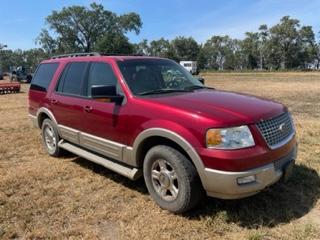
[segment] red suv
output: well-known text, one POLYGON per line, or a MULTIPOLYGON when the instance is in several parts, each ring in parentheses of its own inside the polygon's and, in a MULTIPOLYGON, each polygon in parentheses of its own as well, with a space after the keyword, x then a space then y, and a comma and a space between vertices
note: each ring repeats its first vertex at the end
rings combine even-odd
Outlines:
POLYGON ((66 150, 106 167, 133 180, 143 176, 150 195, 163 208, 173 212, 184 212, 197 204, 205 191, 208 196, 226 199, 235 199, 253 195, 282 178, 287 179, 291 174, 297 151, 294 126, 289 112, 282 104, 256 97, 232 92, 220 91, 207 87, 178 64, 168 59, 137 56, 106 56, 95 53, 56 56, 43 62, 38 66, 29 90, 29 115, 35 126, 41 128, 44 146, 49 154, 56 157, 66 150))

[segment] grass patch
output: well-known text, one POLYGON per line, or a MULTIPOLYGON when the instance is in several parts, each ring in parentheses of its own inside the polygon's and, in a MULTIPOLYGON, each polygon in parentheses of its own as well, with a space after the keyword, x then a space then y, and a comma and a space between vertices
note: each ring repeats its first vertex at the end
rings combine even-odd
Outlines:
POLYGON ((292 180, 288 184, 279 183, 257 195, 246 199, 229 201, 206 198, 198 208, 184 215, 175 215, 162 210, 150 199, 143 181, 133 182, 100 166, 72 155, 59 159, 52 158, 46 155, 41 145, 38 131, 32 128, 27 116, 27 85, 23 85, 23 94, 0 95, 0 239, 67 239, 101 239, 111 237, 115 239, 262 239, 319 239, 320 220, 320 178, 320 73, 309 72, 305 73, 205 73, 206 84, 215 88, 246 93, 273 99, 285 103, 292 112, 296 125, 299 148, 297 163, 292 180))

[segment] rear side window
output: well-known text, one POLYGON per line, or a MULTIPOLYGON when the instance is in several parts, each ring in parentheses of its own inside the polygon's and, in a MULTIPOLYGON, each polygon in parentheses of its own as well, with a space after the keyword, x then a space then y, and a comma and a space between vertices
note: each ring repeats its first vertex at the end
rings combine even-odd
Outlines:
POLYGON ((47 90, 54 75, 57 69, 59 64, 57 63, 42 63, 44 64, 40 64, 36 72, 31 84, 30 89, 42 91, 47 91, 47 90))
POLYGON ((117 84, 117 80, 110 65, 105 63, 92 63, 91 66, 89 74, 88 81, 87 96, 91 96, 91 87, 97 85, 101 85, 116 86, 117 84))
POLYGON ((61 80, 57 89, 60 93, 61 92, 68 94, 77 95, 81 95, 81 90, 82 84, 88 63, 86 62, 74 62, 69 65, 68 68, 63 76, 61 80))

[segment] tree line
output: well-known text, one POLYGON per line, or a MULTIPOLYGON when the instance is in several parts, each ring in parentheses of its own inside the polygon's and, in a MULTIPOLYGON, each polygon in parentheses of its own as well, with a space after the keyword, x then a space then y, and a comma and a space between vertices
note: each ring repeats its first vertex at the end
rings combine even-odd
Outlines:
POLYGON ((53 55, 76 52, 88 52, 95 51, 113 54, 139 54, 169 58, 178 62, 184 60, 197 61, 200 69, 228 70, 285 70, 314 68, 319 69, 320 61, 320 45, 311 26, 302 26, 299 20, 286 16, 273 26, 261 25, 256 32, 246 32, 243 39, 236 39, 229 36, 213 36, 201 45, 191 37, 180 36, 170 40, 163 38, 151 41, 144 40, 139 43, 131 43, 126 35, 130 31, 138 35, 143 25, 139 15, 133 12, 121 15, 107 10, 100 4, 92 3, 89 8, 81 6, 64 7, 59 11, 54 11, 45 19, 46 25, 41 31, 35 42, 41 47, 24 51, 1 49, 0 43, 0 57, 2 68, 8 70, 10 66, 17 66, 22 65, 34 69, 38 62, 53 55))

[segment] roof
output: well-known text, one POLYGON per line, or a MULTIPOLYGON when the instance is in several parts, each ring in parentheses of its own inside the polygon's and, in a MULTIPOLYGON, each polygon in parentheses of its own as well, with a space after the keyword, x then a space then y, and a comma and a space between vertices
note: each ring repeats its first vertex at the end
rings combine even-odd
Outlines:
POLYGON ((123 55, 109 54, 93 52, 89 52, 91 53, 75 53, 60 55, 55 56, 51 57, 52 58, 44 61, 45 62, 56 62, 61 60, 64 61, 66 60, 71 61, 74 59, 81 60, 93 60, 99 58, 99 59, 104 58, 122 61, 128 59, 161 59, 158 57, 139 55, 123 55))

